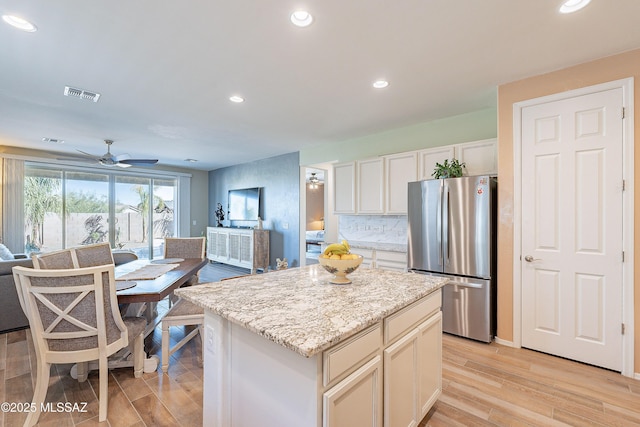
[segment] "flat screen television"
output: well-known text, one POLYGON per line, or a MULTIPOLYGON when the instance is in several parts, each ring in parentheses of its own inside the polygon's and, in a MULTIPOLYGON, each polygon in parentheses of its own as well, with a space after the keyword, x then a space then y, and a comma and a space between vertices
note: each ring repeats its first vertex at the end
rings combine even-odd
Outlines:
POLYGON ((232 221, 257 221, 260 214, 260 198, 261 190, 260 186, 255 188, 237 189, 228 191, 228 219, 232 221))

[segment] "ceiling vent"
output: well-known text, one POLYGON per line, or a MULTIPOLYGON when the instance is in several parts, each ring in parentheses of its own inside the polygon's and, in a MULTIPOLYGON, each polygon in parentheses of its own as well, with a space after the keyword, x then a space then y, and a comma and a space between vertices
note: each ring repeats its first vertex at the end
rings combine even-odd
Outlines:
POLYGON ((100 99, 100 94, 93 92, 76 88, 65 86, 64 93, 65 96, 77 97, 83 99, 96 102, 100 99))

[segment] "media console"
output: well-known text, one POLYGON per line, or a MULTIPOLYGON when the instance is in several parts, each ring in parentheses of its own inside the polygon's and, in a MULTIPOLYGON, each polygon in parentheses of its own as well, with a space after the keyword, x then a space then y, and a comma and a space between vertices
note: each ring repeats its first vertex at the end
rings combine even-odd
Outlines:
POLYGON ((240 228, 214 227, 207 227, 207 256, 209 260, 249 269, 253 275, 259 268, 265 273, 269 266, 269 230, 263 230, 240 228))

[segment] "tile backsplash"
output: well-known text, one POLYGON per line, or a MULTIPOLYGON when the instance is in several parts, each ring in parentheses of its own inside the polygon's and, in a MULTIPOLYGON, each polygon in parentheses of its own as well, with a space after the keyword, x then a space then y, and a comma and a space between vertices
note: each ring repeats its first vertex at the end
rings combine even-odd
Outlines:
POLYGON ((352 241, 398 244, 407 244, 407 230, 408 224, 406 215, 340 215, 339 220, 338 233, 340 238, 352 241))

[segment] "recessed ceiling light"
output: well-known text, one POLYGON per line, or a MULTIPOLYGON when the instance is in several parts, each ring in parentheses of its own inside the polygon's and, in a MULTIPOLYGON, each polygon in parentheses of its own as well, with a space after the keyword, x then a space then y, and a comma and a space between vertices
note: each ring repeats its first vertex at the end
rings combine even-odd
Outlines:
POLYGON ((189 162, 194 163, 198 161, 197 159, 188 158, 184 160, 187 162, 189 162))
POLYGON ((236 103, 240 103, 244 102, 244 98, 240 96, 236 95, 232 95, 234 96, 230 96, 229 99, 230 101, 236 103))
POLYGON ((313 21, 313 16, 308 12, 303 10, 299 10, 292 13, 290 17, 292 23, 299 27, 306 27, 310 25, 313 21))
POLYGON ((562 5, 559 10, 560 13, 566 14, 575 12, 583 8, 589 4, 591 0, 566 0, 562 5))
POLYGON ((2 18, 5 22, 14 27, 26 32, 33 32, 37 31, 37 27, 32 23, 22 18, 12 15, 3 15, 2 18))
POLYGON ((389 82, 383 79, 379 79, 374 82, 373 85, 374 88, 379 89, 386 88, 389 84, 389 82))

